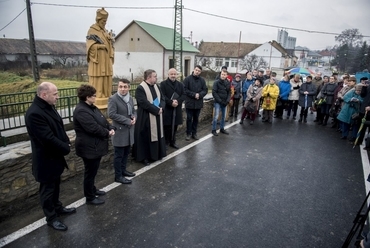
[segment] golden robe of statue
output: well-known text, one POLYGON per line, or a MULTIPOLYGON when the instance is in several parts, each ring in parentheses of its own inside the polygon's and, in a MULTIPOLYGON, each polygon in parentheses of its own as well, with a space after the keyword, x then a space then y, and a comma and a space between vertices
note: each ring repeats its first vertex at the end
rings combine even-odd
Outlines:
POLYGON ((107 98, 111 96, 112 90, 112 78, 113 72, 114 54, 113 39, 111 35, 105 28, 108 16, 108 12, 106 12, 103 8, 97 10, 96 23, 91 26, 88 31, 87 36, 87 40, 86 44, 87 48, 87 55, 88 69, 89 83, 97 90, 96 93, 97 98, 107 98))

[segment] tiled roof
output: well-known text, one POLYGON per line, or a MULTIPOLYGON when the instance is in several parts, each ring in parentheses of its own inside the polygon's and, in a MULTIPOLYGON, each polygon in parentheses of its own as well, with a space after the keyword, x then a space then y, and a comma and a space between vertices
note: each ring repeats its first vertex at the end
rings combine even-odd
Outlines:
POLYGON ((260 46, 262 44, 241 43, 216 42, 201 42, 199 47, 200 53, 200 55, 212 57, 226 57, 235 58, 239 57, 243 57, 260 46), (238 51, 240 45, 240 49, 238 53, 238 51))
MULTIPOLYGON (((60 41, 50 40, 35 40, 37 54, 41 54, 46 55, 51 54, 51 55, 55 54, 76 55, 86 55, 86 43, 84 42, 60 41)), ((30 54, 30 45, 28 39, 14 39, 0 38, 0 54, 30 54)))
MULTIPOLYGON (((134 23, 138 25, 146 32, 151 36, 162 46, 167 50, 173 50, 174 29, 169 28, 152 24, 143 22, 141 21, 134 20, 119 33, 116 37, 116 39, 129 27, 134 23)), ((184 38, 182 38, 183 51, 187 52, 191 52, 198 53, 199 51, 184 38)))

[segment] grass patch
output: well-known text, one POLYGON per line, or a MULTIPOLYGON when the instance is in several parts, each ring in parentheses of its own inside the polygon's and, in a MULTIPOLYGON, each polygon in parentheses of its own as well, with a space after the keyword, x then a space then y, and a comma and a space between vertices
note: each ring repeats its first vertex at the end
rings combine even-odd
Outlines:
MULTIPOLYGON (((36 89, 39 84, 34 82, 32 77, 28 76, 20 76, 15 73, 7 72, 0 72, 0 94, 6 94, 24 92, 31 92, 36 91, 36 89)), ((70 80, 51 79, 45 78, 41 78, 39 82, 45 82, 45 81, 54 83, 59 89, 66 88, 77 88, 82 84, 88 82, 82 82, 70 80)))

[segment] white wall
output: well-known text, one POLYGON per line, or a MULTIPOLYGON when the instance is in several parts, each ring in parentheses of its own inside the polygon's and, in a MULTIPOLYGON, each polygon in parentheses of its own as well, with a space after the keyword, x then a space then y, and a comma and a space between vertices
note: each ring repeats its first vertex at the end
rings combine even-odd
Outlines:
POLYGON ((113 75, 119 77, 123 77, 127 78, 131 81, 131 75, 133 72, 133 78, 139 77, 143 77, 144 71, 148 69, 152 69, 156 71, 158 76, 158 81, 163 79, 162 67, 163 69, 163 53, 134 52, 130 52, 130 55, 127 55, 127 52, 115 52, 115 59, 113 67, 113 75))
POLYGON ((269 43, 267 42, 257 48, 248 54, 249 55, 255 54, 259 57, 263 58, 267 63, 268 67, 272 67, 283 68, 285 59, 282 56, 281 52, 274 47, 269 43))

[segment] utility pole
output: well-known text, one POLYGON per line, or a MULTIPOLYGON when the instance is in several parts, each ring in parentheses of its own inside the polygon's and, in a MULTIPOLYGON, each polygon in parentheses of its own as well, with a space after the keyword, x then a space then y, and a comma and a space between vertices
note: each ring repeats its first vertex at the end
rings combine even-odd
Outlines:
POLYGON ((174 30, 173 51, 173 65, 176 70, 180 74, 181 80, 183 79, 183 75, 182 58, 183 58, 182 49, 183 49, 182 42, 182 0, 175 0, 175 9, 174 30))
POLYGON ((240 57, 239 59, 240 53, 241 39, 241 37, 242 31, 240 31, 239 39, 238 48, 237 61, 236 66, 237 70, 236 68, 236 73, 238 72, 239 68, 239 61, 240 57))
POLYGON ((31 8, 30 0, 26 0, 27 16, 29 33, 30 51, 32 67, 33 77, 35 82, 38 82, 40 79, 38 66, 37 61, 37 57, 35 41, 33 27, 32 19, 31 8))

